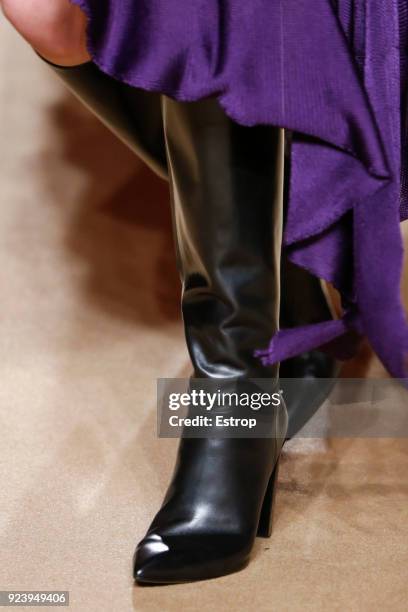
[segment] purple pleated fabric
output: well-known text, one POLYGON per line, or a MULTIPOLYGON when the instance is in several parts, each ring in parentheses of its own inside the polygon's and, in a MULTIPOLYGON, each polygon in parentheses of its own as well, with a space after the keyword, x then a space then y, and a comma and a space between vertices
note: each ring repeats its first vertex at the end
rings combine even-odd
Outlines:
POLYGON ((133 86, 166 94, 179 100, 190 101, 215 95, 230 118, 244 125, 269 124, 293 130, 290 196, 284 243, 292 261, 321 278, 331 281, 341 292, 346 310, 343 319, 277 332, 268 347, 255 352, 264 363, 273 363, 322 345, 339 346, 350 329, 366 335, 388 370, 397 378, 408 377, 408 327, 400 293, 403 256, 400 220, 408 217, 406 157, 401 164, 401 152, 406 150, 406 115, 405 106, 407 31, 405 0, 183 0, 74 0, 89 16, 88 43, 93 60, 106 73, 133 86))

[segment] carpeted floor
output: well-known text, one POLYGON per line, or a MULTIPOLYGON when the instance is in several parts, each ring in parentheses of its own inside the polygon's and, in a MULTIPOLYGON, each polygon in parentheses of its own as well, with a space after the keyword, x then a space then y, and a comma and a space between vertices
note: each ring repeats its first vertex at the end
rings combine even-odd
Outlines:
MULTIPOLYGON (((2 435, 0 449, 0 589, 69 589, 72 610, 84 612, 120 612, 164 610, 267 611, 406 611, 408 590, 408 443, 404 440, 300 440, 287 444, 281 471, 273 538, 257 541, 253 562, 245 572, 201 584, 153 588, 134 588, 131 577, 131 554, 159 504, 172 467, 176 441, 155 438, 155 386, 157 377, 184 377, 190 372, 179 315, 179 283, 171 241, 167 188, 147 170, 62 88, 60 84, 1 18, 0 23, 0 412, 2 435)), ((358 359, 347 365, 348 376, 384 376, 382 369, 366 348, 358 359)))

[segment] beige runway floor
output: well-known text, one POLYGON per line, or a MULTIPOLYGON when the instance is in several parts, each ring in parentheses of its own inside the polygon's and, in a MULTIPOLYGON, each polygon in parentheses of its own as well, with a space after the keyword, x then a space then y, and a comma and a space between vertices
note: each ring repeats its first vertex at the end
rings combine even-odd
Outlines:
MULTIPOLYGON (((167 189, 71 97, 6 23, 0 18, 0 408, 1 430, 0 459, 0 590, 39 589, 69 589, 74 612, 193 611, 406 611, 408 591, 408 442, 404 440, 300 440, 287 444, 281 471, 274 533, 270 540, 257 540, 253 562, 245 572, 202 584, 152 588, 134 588, 131 577, 131 559, 135 543, 142 536, 160 502, 172 465, 176 442, 155 438, 155 378, 187 376, 190 372, 179 315, 179 284, 171 238, 167 189)), ((350 375, 385 375, 367 350, 347 368, 350 375)))

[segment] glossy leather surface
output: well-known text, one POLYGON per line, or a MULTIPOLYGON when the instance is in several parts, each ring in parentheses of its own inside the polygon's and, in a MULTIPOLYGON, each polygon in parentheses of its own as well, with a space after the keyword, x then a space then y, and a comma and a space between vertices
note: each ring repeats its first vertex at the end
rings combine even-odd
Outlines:
MULTIPOLYGON (((283 131, 270 127, 246 128, 230 122, 215 99, 186 104, 163 98, 163 112, 170 178, 178 264, 183 285, 182 309, 187 341, 194 370, 193 381, 204 378, 218 379, 222 389, 231 381, 253 377, 268 377, 278 382, 278 366, 264 368, 253 356, 253 347, 266 342, 278 326, 283 182, 283 131)), ((203 438, 181 440, 174 474, 162 506, 136 551, 134 569, 136 581, 147 583, 167 583, 210 578, 239 570, 246 565, 258 530, 263 502, 286 434, 287 422, 286 408, 282 405, 272 417, 270 438, 236 439, 203 438)))
MULTIPOLYGON (((211 578, 240 570, 248 563, 259 524, 263 502, 269 481, 279 455, 283 439, 203 439, 181 439, 175 472, 161 508, 152 523, 145 537, 137 547, 134 562, 134 575, 137 582, 152 583, 171 583, 211 578)), ((277 431, 283 438, 286 431, 286 416, 282 412, 277 431)))
POLYGON ((69 89, 112 131, 143 160, 157 174, 162 178, 167 178, 166 155, 165 151, 161 112, 161 103, 160 96, 147 91, 131 87, 108 76, 99 70, 95 64, 88 62, 75 67, 61 67, 50 63, 42 58, 58 75, 69 89))
MULTIPOLYGON (((211 378, 223 380, 252 377, 278 380, 278 366, 263 367, 253 356, 253 349, 265 346, 279 325, 280 262, 283 206, 283 173, 284 143, 282 130, 267 126, 248 128, 236 124, 227 118, 215 99, 185 104, 161 97, 162 109, 157 107, 157 99, 117 82, 114 92, 111 81, 90 63, 76 69, 60 70, 61 77, 129 146, 164 177, 167 166, 170 176, 174 230, 178 265, 182 282, 182 310, 187 343, 196 378, 211 378), (168 160, 163 160, 163 126, 168 160)), ((246 565, 258 530, 269 533, 259 519, 269 515, 272 501, 271 484, 287 428, 287 409, 283 405, 274 419, 270 438, 234 439, 181 439, 174 474, 162 506, 135 553, 134 576, 141 583, 167 583, 209 578, 239 570, 246 565)))
POLYGON ((265 347, 279 325, 280 259, 282 227, 283 167, 283 131, 269 126, 249 128, 241 126, 228 119, 216 101, 212 99, 193 103, 178 103, 164 97, 163 112, 171 185, 175 237, 178 265, 182 282, 182 310, 188 348, 194 368, 194 376, 200 378, 277 377, 277 366, 264 367, 253 355, 254 347, 265 347))
MULTIPOLYGON (((159 95, 128 86, 103 73, 91 62, 76 67, 68 68, 56 66, 47 62, 76 96, 108 127, 140 157, 144 160, 154 172, 164 179, 168 179, 168 172, 163 131, 162 102, 159 95)), ((316 351, 282 362, 280 372, 281 378, 316 379, 326 378, 326 384, 320 383, 315 387, 308 382, 305 388, 293 393, 293 387, 289 386, 287 392, 290 425, 289 429, 290 435, 294 435, 306 423, 329 393, 333 383, 331 379, 336 378, 339 370, 337 363, 331 356, 316 351)), ((283 256, 282 261, 282 299, 280 311, 280 327, 288 327, 316 322, 329 319, 331 315, 325 296, 318 281, 303 270, 294 267, 283 256)))

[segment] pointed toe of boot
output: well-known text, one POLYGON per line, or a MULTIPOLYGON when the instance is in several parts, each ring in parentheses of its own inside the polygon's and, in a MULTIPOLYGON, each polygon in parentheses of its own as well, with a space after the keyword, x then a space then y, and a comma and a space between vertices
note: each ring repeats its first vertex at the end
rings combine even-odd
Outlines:
POLYGON ((133 574, 136 582, 143 583, 158 583, 162 582, 161 577, 161 565, 165 568, 168 563, 167 559, 169 548, 165 543, 160 535, 156 534, 152 534, 145 537, 138 545, 134 554, 133 567, 133 574), (162 557, 166 556, 166 561, 163 562, 162 557))
POLYGON ((148 536, 141 541, 136 550, 134 557, 134 579, 139 584, 170 584, 202 580, 214 578, 241 570, 248 564, 249 555, 237 550, 237 539, 226 541, 221 546, 219 537, 212 543, 210 538, 200 538, 180 537, 170 538, 172 543, 166 543, 161 536, 155 534, 148 536))
POLYGON ((140 559, 136 558, 134 569, 134 578, 136 583, 144 585, 167 584, 183 582, 183 578, 175 575, 175 568, 172 568, 172 564, 171 555, 169 556, 165 553, 154 556, 149 560, 140 561, 140 559))

